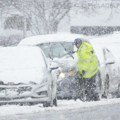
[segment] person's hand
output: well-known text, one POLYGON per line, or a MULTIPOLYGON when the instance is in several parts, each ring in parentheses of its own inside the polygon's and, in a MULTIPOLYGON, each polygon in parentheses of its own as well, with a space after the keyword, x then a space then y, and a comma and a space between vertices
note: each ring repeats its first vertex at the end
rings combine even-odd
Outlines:
POLYGON ((82 75, 86 74, 85 73, 85 70, 82 70, 82 75))
POLYGON ((81 79, 82 77, 78 71, 75 76, 75 79, 81 79))
POLYGON ((91 53, 93 54, 94 52, 92 49, 91 53))

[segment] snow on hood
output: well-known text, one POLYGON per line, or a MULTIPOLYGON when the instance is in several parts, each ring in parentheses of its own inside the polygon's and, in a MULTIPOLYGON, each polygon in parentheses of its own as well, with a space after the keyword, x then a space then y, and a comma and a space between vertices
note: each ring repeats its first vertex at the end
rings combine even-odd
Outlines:
POLYGON ((43 35, 39 35, 31 37, 28 37, 22 40, 18 45, 18 46, 29 45, 36 45, 42 43, 50 42, 54 42, 65 41, 74 42, 74 39, 77 38, 82 38, 87 39, 88 37, 84 35, 76 34, 70 34, 62 33, 64 34, 60 33, 62 34, 53 34, 43 35))
POLYGON ((21 82, 24 83, 28 83, 29 81, 40 82, 42 79, 44 75, 45 64, 44 63, 43 57, 42 57, 40 48, 36 47, 2 47, 4 48, 0 48, 0 81, 3 81, 4 83, 11 82, 17 83, 21 82))

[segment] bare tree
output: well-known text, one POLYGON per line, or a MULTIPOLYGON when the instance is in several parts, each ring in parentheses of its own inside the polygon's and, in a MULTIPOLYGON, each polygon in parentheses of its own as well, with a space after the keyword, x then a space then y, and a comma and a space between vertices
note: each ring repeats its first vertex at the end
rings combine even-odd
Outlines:
MULTIPOLYGON (((99 14, 99 9, 101 9, 101 7, 104 7, 106 9, 110 9, 111 11, 109 16, 108 19, 109 21, 112 17, 114 12, 117 13, 119 12, 119 7, 120 5, 116 5, 118 6, 116 7, 114 2, 112 2, 109 4, 108 4, 109 6, 101 6, 101 0, 64 0, 8 0, 0 0, 0 7, 2 1, 2 7, 4 2, 5 3, 8 5, 11 5, 15 7, 18 11, 22 13, 25 19, 23 20, 26 22, 25 18, 29 19, 30 22, 32 27, 31 26, 31 31, 35 34, 44 34, 53 33, 57 32, 58 26, 62 19, 67 15, 68 15, 71 9, 76 8, 78 12, 79 11, 83 13, 88 15, 92 15, 99 14)), ((24 24, 26 25, 26 23, 24 24)), ((24 27, 26 28, 26 26, 24 27)))
POLYGON ((80 14, 83 13, 85 15, 91 15, 89 16, 96 14, 98 14, 98 8, 99 10, 98 1, 100 0, 72 0, 73 2, 72 1, 73 5, 73 8, 77 8, 76 9, 80 14))
POLYGON ((71 7, 71 3, 70 0, 11 0, 12 5, 18 10, 24 14, 24 16, 28 18, 31 22, 32 29, 31 29, 33 33, 38 34, 44 34, 53 33, 57 32, 58 26, 61 21, 69 12, 72 6, 71 7))
POLYGON ((120 14, 120 1, 118 0, 74 0, 76 5, 75 5, 77 9, 78 7, 78 9, 80 13, 84 12, 82 13, 92 16, 90 15, 95 15, 99 14, 101 9, 105 10, 103 11, 109 10, 110 12, 106 21, 107 21, 111 20, 114 16, 116 14, 120 14))
POLYGON ((120 1, 114 0, 115 1, 111 0, 109 5, 110 13, 106 21, 110 21, 114 16, 116 14, 120 14, 120 1))
POLYGON ((8 4, 7 0, 2 1, 4 0, 0 0, 0 21, 1 27, 0 25, 1 29, 3 25, 1 24, 3 24, 2 21, 2 15, 4 11, 4 10, 7 6, 8 4))

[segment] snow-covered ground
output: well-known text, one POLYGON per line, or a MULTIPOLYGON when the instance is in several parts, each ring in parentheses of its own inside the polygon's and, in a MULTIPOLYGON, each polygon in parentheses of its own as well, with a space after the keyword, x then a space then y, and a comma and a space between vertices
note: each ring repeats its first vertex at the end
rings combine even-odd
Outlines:
POLYGON ((0 106, 0 116, 5 116, 19 114, 27 114, 34 113, 49 112, 54 111, 59 112, 57 111, 69 110, 67 111, 71 110, 76 109, 76 110, 80 108, 81 109, 96 107, 107 105, 109 105, 120 104, 120 99, 118 98, 119 99, 115 98, 117 99, 104 99, 100 101, 88 102, 83 102, 79 100, 73 101, 75 100, 58 100, 58 107, 50 107, 46 108, 42 107, 42 104, 39 104, 31 106, 25 105, 26 106, 14 105, 8 105, 0 106))

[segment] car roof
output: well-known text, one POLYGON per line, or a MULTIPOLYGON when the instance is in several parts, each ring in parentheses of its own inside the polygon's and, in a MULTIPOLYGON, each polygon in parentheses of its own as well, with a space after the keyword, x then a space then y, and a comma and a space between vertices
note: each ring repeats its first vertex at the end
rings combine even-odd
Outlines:
POLYGON ((77 34, 73 34, 65 33, 63 34, 54 34, 40 35, 29 37, 28 37, 24 39, 18 44, 19 46, 28 45, 35 45, 43 43, 56 42, 72 42, 75 40, 73 39, 79 38, 88 39, 88 37, 84 35, 77 34))
POLYGON ((105 44, 105 43, 110 44, 108 43, 116 44, 120 43, 120 33, 114 33, 112 34, 106 35, 94 37, 93 37, 89 40, 94 43, 105 44))
POLYGON ((119 55, 120 46, 119 48, 120 44, 120 33, 118 32, 119 33, 108 34, 110 35, 105 35, 97 37, 95 37, 91 39, 90 40, 90 41, 95 49, 97 52, 98 50, 98 54, 101 48, 103 48, 101 49, 105 48, 109 49, 111 53, 112 53, 115 58, 115 60, 119 60, 120 58, 120 53, 119 55))

